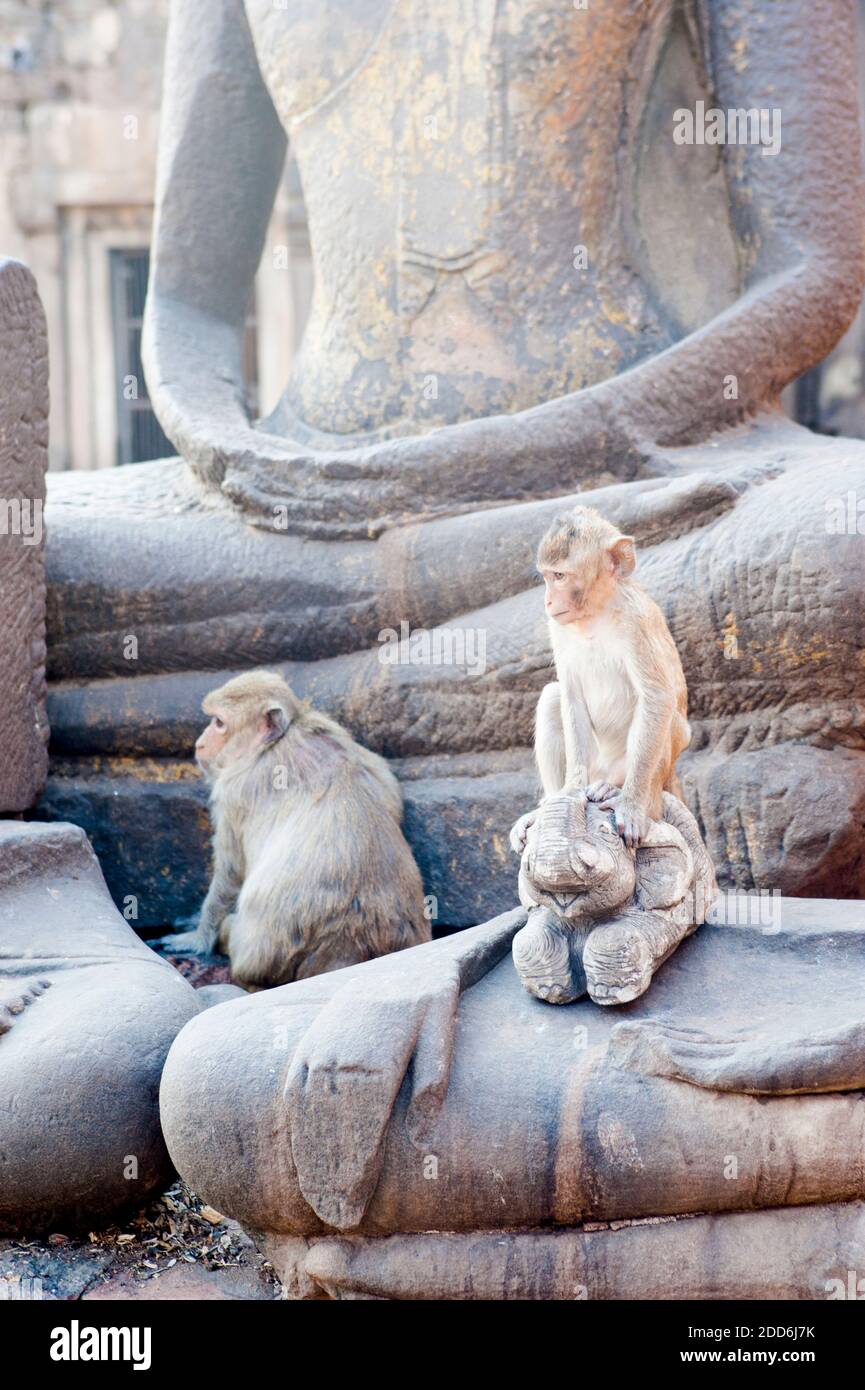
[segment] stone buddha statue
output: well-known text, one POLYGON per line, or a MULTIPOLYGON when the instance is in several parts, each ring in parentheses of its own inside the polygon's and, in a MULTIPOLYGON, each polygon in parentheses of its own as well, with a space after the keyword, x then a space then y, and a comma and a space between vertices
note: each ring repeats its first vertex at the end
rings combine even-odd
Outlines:
POLYGON ((519 806, 506 806, 500 778, 513 777, 551 661, 534 574, 535 546, 552 515, 579 496, 640 542, 640 579, 664 609, 688 678, 693 745, 682 766, 684 791, 722 882, 799 894, 863 895, 862 540, 845 504, 865 479, 865 446, 815 437, 782 418, 780 390, 827 352, 853 316, 863 285, 863 193, 850 4, 818 0, 759 6, 612 0, 550 7, 539 0, 245 0, 179 0, 172 8, 146 347, 149 392, 180 458, 53 481, 47 515, 52 732, 67 764, 49 792, 49 810, 74 809, 140 894, 142 913, 167 911, 158 877, 184 880, 188 844, 202 845, 207 825, 172 820, 199 700, 216 672, 269 662, 417 782, 444 782, 448 798, 417 798, 409 833, 428 883, 438 861, 462 886, 442 925, 481 924, 405 953, 224 1004, 194 1019, 174 1043, 162 1082, 162 1125, 177 1168, 211 1201, 266 1237, 297 1292, 360 1296, 729 1296, 824 1296, 826 1282, 862 1266, 862 916, 856 904, 781 902, 782 932, 702 927, 668 959, 649 991, 612 1011, 584 1000, 554 1008, 523 990, 510 953, 524 914, 497 915, 478 890, 499 874, 499 907, 514 904, 516 865, 499 846, 519 806), (309 215, 317 287, 307 334, 280 402, 265 421, 249 421, 242 406, 240 331, 288 138, 298 162, 309 215), (402 624, 484 632, 483 666, 383 664, 377 636, 402 624), (147 817, 123 810, 147 794, 147 817))
MULTIPOLYGON (((411 778, 464 774, 460 835, 444 827, 434 853, 410 829, 421 865, 457 864, 534 800, 528 749, 535 701, 550 662, 534 568, 535 545, 553 514, 580 497, 638 538, 643 582, 664 610, 687 672, 693 743, 682 763, 683 784, 723 883, 745 889, 862 894, 865 877, 856 846, 865 787, 862 747, 862 540, 830 517, 862 483, 865 447, 810 435, 780 414, 780 390, 827 352, 853 317, 862 286, 863 188, 850 4, 802 0, 775 6, 598 0, 552 8, 536 0, 321 0, 177 1, 169 32, 145 355, 150 397, 180 458, 49 480, 48 531, 50 711, 55 752, 67 758, 49 786, 46 814, 82 818, 107 859, 142 886, 143 922, 159 925, 194 908, 204 877, 173 872, 177 822, 195 820, 197 857, 207 828, 183 776, 157 777, 150 759, 188 759, 200 699, 214 672, 280 663, 294 688, 342 719, 369 747, 411 763, 411 778), (246 417, 241 376, 242 323, 288 141, 301 172, 315 268, 315 296, 304 340, 278 405, 263 421, 246 417), (483 631, 485 666, 382 664, 380 634, 401 625, 483 631), (153 787, 170 833, 134 831, 134 803, 153 787), (834 809, 814 823, 815 794, 834 809)), ((497 849, 462 873, 464 891, 442 920, 463 926, 513 902, 513 864, 497 849), (472 885, 496 881, 492 902, 472 885)))

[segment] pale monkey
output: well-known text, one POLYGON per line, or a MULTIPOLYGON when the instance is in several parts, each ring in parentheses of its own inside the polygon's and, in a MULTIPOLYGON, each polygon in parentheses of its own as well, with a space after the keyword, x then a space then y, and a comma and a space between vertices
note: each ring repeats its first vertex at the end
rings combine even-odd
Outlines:
POLYGON ((340 968, 432 939, 420 874, 401 828, 403 804, 399 784, 384 759, 358 745, 336 721, 300 702, 279 674, 259 669, 236 677, 208 695, 202 705, 211 722, 196 742, 196 759, 212 784, 211 811, 215 825, 213 874, 196 930, 161 939, 165 948, 204 955, 218 948, 229 955, 233 980, 249 989, 264 988, 340 968))
MULTIPOLYGON (((676 647, 660 608, 631 576, 636 562, 634 542, 590 508, 579 507, 554 521, 540 543, 537 565, 546 585, 545 603, 558 680, 542 690, 536 713, 535 751, 545 797, 561 790, 584 794, 614 811, 617 827, 628 847, 636 847, 647 832, 649 821, 661 817, 663 789, 682 797, 675 766, 679 753, 690 743, 686 682, 676 647)), ((512 847, 521 851, 535 812, 518 820, 511 833, 512 847)))

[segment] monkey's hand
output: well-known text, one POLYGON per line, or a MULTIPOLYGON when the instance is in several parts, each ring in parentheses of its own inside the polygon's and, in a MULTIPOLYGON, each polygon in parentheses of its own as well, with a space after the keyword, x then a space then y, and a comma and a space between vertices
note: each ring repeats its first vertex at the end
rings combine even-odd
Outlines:
POLYGON ((636 850, 649 830, 650 819, 641 806, 616 789, 617 795, 607 798, 602 804, 602 809, 613 811, 617 830, 628 848, 636 850))
POLYGON ((592 783, 585 788, 585 795, 588 801, 604 803, 610 802, 621 794, 621 788, 607 781, 600 780, 592 783))
POLYGON ((198 956, 212 954, 215 949, 214 945, 206 940, 199 931, 195 930, 171 934, 147 942, 152 947, 158 947, 165 952, 178 955, 194 955, 198 956))
POLYGON ((537 809, 524 815, 517 820, 510 831, 510 846, 515 853, 522 854, 526 846, 528 831, 535 822, 538 813, 537 809))

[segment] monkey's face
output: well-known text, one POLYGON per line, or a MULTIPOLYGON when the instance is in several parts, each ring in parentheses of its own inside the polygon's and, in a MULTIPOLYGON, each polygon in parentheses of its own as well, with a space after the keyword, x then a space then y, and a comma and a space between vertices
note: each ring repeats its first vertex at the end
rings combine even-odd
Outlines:
POLYGON ((195 746, 195 756, 198 766, 206 773, 216 770, 221 763, 221 758, 232 735, 226 711, 214 711, 209 723, 197 740, 195 746))
MULTIPOLYGON (((267 750, 286 733, 291 716, 286 706, 292 697, 288 690, 270 696, 267 691, 228 695, 222 700, 218 700, 232 685, 237 686, 237 680, 204 701, 204 711, 211 716, 210 721, 195 743, 196 763, 206 775, 213 776, 240 760, 267 750)), ((245 678, 247 686, 253 681, 251 676, 245 678)))
POLYGON ((601 613, 611 601, 617 585, 613 568, 606 561, 605 552, 588 554, 573 550, 553 568, 544 566, 540 569, 545 582, 545 609, 548 617, 562 626, 591 619, 601 613))

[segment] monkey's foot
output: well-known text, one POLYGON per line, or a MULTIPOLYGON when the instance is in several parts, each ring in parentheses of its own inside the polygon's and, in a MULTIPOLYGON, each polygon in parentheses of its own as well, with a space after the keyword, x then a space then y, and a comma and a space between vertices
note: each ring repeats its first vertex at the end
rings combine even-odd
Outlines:
POLYGON ((641 996, 648 987, 656 969, 666 956, 658 956, 638 924, 631 921, 619 921, 596 927, 590 934, 583 953, 583 963, 589 996, 599 1005, 615 1005, 627 1003, 641 996))
POLYGON ((585 790, 585 795, 588 801, 595 802, 602 802, 609 801, 621 795, 621 788, 607 781, 599 780, 588 785, 585 790))
POLYGON ((576 934, 548 908, 536 908, 530 912, 526 925, 514 936, 512 947, 514 964, 527 991, 545 1002, 556 1004, 569 1003, 586 993, 586 982, 577 947, 576 934))
POLYGON ((615 787, 615 795, 604 800, 601 808, 613 811, 617 831, 629 849, 636 849, 641 843, 648 832, 651 822, 649 817, 637 803, 626 797, 621 789, 615 787))
POLYGON ((179 955, 206 955, 214 953, 215 945, 208 945, 199 935, 198 931, 186 931, 149 940, 147 944, 153 949, 157 948, 164 953, 179 955))
POLYGON ((511 850, 521 855, 526 846, 529 831, 536 821, 538 813, 537 809, 520 817, 514 824, 510 832, 509 839, 511 850))
POLYGON ((47 979, 36 978, 26 980, 20 983, 0 985, 0 1037, 12 1028, 17 1016, 23 1013, 26 1007, 30 1004, 50 987, 51 981, 47 979))

